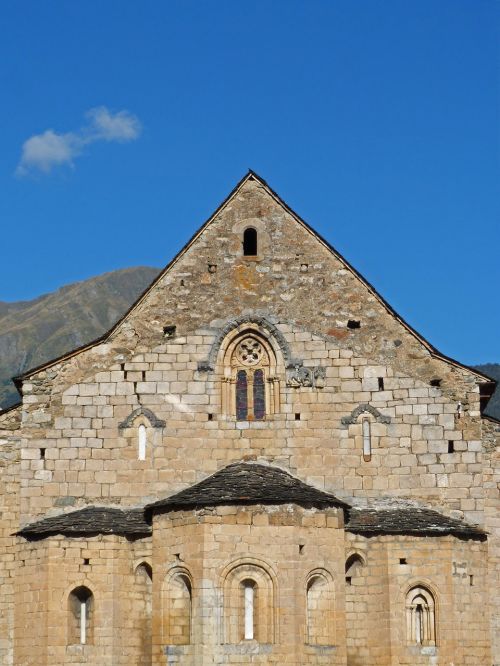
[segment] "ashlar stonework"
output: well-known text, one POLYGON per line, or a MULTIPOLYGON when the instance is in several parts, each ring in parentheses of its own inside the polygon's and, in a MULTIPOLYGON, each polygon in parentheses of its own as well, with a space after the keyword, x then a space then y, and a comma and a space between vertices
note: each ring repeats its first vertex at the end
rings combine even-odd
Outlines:
POLYGON ((489 378, 442 355, 408 325, 346 261, 287 206, 260 177, 250 172, 123 318, 102 339, 15 378, 22 402, 0 415, 1 517, 0 548, 0 663, 10 666, 86 665, 91 666, 194 666, 251 664, 365 666, 491 666, 500 664, 500 526, 498 506, 500 424, 482 413, 495 384, 489 378))

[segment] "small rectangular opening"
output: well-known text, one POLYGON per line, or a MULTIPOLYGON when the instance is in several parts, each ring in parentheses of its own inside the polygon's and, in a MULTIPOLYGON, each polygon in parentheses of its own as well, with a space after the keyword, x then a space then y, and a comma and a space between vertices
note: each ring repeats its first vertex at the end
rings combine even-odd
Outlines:
POLYGON ((407 558, 399 558, 399 561, 400 565, 406 565, 407 563, 407 558))
POLYGON ((473 586, 474 584, 473 575, 469 575, 469 578, 470 586, 473 586))
POLYGON ((442 380, 438 378, 435 378, 430 381, 430 385, 434 387, 439 387, 441 386, 441 382, 442 380))
POLYGON ((213 420, 213 413, 209 413, 208 416, 208 420, 211 421, 213 420))
POLYGON ((305 544, 299 544, 299 553, 302 554, 305 544))
POLYGON ((301 414, 299 413, 295 413, 295 420, 297 421, 301 420, 301 414))
POLYGON ((352 586, 352 578, 351 576, 347 576, 346 579, 346 584, 350 586, 351 584, 352 586))
POLYGON ((359 329, 361 324, 359 320, 348 320, 347 325, 348 328, 351 329, 359 329))
POLYGON ((176 330, 176 326, 174 325, 168 325, 163 327, 163 333, 165 338, 167 339, 172 338, 175 336, 176 330))
POLYGON ((46 448, 40 448, 40 459, 45 460, 46 448))
POLYGON ((384 378, 382 377, 378 377, 378 386, 379 390, 384 390, 384 378))
POLYGON ((83 560, 83 564, 85 565, 89 565, 90 563, 90 559, 88 558, 84 558, 83 560))
POLYGON ((455 445, 453 440, 449 440, 448 443, 448 453, 454 453, 455 451, 455 445))

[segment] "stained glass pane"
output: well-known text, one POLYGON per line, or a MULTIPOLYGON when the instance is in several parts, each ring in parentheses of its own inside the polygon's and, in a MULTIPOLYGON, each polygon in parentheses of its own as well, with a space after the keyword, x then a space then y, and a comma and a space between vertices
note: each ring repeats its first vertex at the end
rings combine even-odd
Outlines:
POLYGON ((242 370, 237 371, 236 392, 236 414, 237 420, 247 420, 248 416, 248 406, 247 383, 247 376, 246 371, 242 370))
POLYGON ((255 419, 260 420, 264 418, 265 414, 265 396, 264 375, 263 370, 255 370, 254 377, 254 383, 253 387, 254 395, 254 413, 255 419))

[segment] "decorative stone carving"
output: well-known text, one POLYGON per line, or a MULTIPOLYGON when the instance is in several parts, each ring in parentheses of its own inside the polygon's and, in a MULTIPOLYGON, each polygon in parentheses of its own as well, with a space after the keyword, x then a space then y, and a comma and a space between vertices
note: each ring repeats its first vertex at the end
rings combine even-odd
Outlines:
POLYGON ((288 372, 287 381, 287 386, 295 388, 304 387, 325 388, 326 369, 321 366, 311 368, 303 366, 297 363, 293 369, 288 372))
POLYGON ((262 331, 266 337, 272 337, 276 342, 282 354, 285 367, 292 368, 297 361, 292 358, 289 346, 284 336, 275 325, 262 316, 241 316, 230 319, 227 323, 219 332, 212 345, 207 359, 198 362, 198 372, 209 372, 214 370, 218 352, 223 341, 233 330, 245 324, 256 324, 262 331))
POLYGON ((345 417, 340 418, 343 425, 349 425, 354 424, 362 413, 367 412, 371 414, 375 418, 377 422, 387 424, 391 423, 391 418, 382 414, 375 408, 367 403, 362 403, 352 411, 350 415, 345 417))
POLYGON ((159 428, 165 427, 166 423, 164 420, 158 419, 154 413, 150 410, 144 407, 141 407, 136 409, 122 422, 118 426, 120 430, 132 427, 134 421, 138 416, 142 415, 146 417, 149 421, 152 427, 159 428))
POLYGON ((254 366, 260 363, 264 352, 261 343, 255 338, 250 336, 243 339, 238 345, 235 352, 235 356, 240 363, 245 366, 254 366))

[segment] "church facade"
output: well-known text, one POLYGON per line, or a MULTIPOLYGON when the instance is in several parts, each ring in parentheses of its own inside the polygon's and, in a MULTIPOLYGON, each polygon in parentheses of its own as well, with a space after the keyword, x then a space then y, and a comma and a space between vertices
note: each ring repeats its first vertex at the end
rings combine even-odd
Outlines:
POLYGON ((500 663, 500 525, 498 515, 500 423, 482 414, 495 383, 480 373, 442 355, 406 323, 356 270, 310 227, 256 173, 250 172, 119 322, 103 338, 16 378, 22 402, 0 414, 1 518, 0 547, 0 664, 22 666, 84 665, 101 666, 192 666, 258 664, 305 666, 491 666, 500 663))

